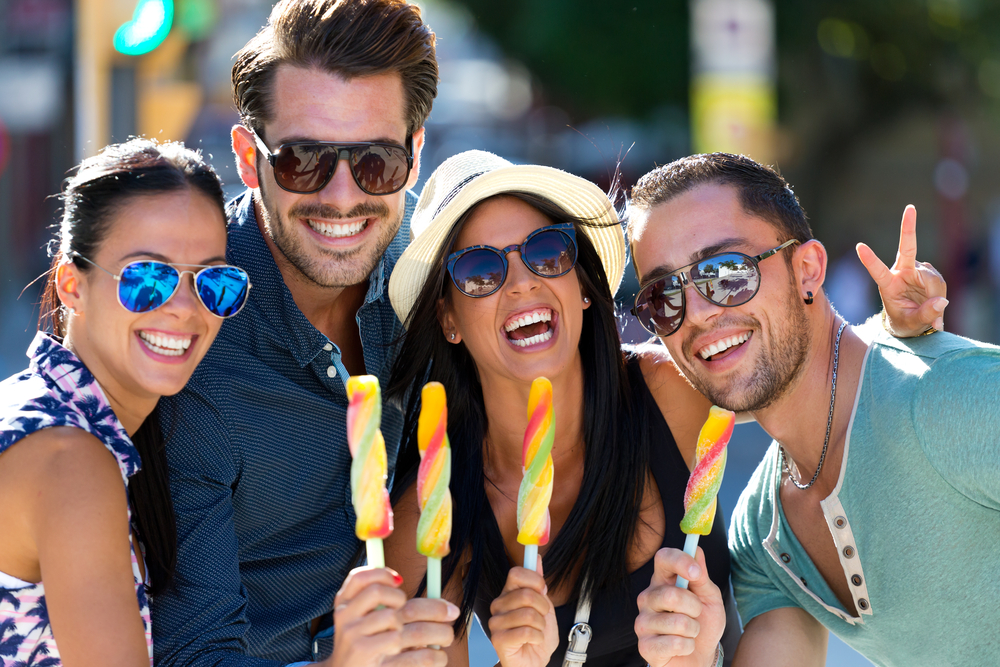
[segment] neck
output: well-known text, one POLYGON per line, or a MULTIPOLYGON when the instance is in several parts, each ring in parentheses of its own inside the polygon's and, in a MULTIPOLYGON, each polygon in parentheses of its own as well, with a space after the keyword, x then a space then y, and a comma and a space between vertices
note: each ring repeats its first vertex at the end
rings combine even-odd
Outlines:
POLYGON ((345 287, 328 287, 317 284, 302 273, 284 254, 275 244, 265 229, 263 211, 256 195, 253 203, 260 232, 272 255, 285 283, 297 306, 310 323, 332 340, 337 341, 343 339, 342 330, 346 323, 355 327, 355 316, 362 305, 368 288, 367 281, 345 287))
MULTIPOLYGON (((528 424, 527 411, 530 383, 508 377, 483 377, 483 392, 488 428, 485 439, 488 444, 484 459, 487 475, 493 480, 515 475, 519 480, 523 468, 522 453, 524 434, 528 424)), ((549 377, 553 388, 553 410, 556 427, 552 455, 555 469, 570 470, 583 462, 583 380, 582 361, 578 353, 568 369, 556 376, 549 377)))
POLYGON ((114 378, 113 374, 93 356, 89 354, 86 341, 73 336, 71 329, 66 334, 63 345, 77 356, 90 372, 100 386, 117 418, 131 438, 156 406, 160 397, 156 395, 138 395, 130 391, 114 378))
POLYGON ((752 414, 763 429, 779 443, 798 469, 798 482, 808 484, 822 459, 828 422, 830 426, 830 436, 823 468, 814 487, 823 490, 826 496, 837 483, 843 448, 852 413, 866 349, 866 345, 849 326, 845 327, 840 343, 835 405, 830 421, 830 403, 836 336, 842 321, 830 308, 811 325, 811 344, 805 361, 796 378, 780 398, 767 407, 752 414))

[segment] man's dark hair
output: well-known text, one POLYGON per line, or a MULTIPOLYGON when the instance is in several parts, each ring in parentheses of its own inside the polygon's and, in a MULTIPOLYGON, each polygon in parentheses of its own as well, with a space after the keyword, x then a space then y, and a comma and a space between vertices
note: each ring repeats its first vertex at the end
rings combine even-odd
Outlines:
MULTIPOLYGON (((748 213, 767 221, 779 230, 779 238, 782 242, 793 238, 803 242, 814 238, 805 213, 791 188, 778 172, 745 156, 725 153, 711 153, 685 157, 647 173, 640 179, 631 192, 630 208, 636 210, 649 210, 700 185, 709 184, 731 185, 736 188, 741 206, 748 213)), ((627 231, 631 233, 631 220, 627 231)))
POLYGON ((244 126, 260 133, 273 114, 273 79, 279 66, 285 64, 306 68, 316 68, 347 79, 396 72, 401 76, 405 99, 404 115, 410 136, 422 127, 428 116, 437 93, 438 71, 435 50, 435 35, 421 19, 420 8, 402 0, 282 0, 273 8, 266 26, 236 55, 232 73, 234 101, 244 126))

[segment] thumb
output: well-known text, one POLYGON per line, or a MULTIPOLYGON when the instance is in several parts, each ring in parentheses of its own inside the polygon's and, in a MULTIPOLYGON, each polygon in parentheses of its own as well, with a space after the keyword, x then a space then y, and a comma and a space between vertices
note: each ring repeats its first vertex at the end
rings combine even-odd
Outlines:
POLYGON ((721 601, 721 591, 710 579, 703 549, 699 546, 696 553, 696 561, 700 568, 700 572, 698 576, 689 581, 689 590, 696 595, 702 602, 721 601))

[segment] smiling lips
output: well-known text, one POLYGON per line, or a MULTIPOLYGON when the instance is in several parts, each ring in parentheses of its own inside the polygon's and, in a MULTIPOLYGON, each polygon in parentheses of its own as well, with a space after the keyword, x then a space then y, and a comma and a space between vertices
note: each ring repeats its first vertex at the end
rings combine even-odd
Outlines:
POLYGON ((146 347, 157 354, 165 356, 181 356, 187 351, 193 340, 193 335, 180 336, 146 331, 139 331, 138 336, 146 347))
POLYGON ((324 236, 332 238, 342 238, 352 236, 358 234, 368 226, 368 219, 346 224, 340 224, 324 222, 312 219, 307 219, 307 222, 311 229, 324 236))
POLYGON ((728 338, 717 341, 701 349, 698 353, 705 361, 711 357, 745 342, 750 338, 751 332, 748 331, 741 334, 732 336, 728 338))
POLYGON ((524 348, 551 340, 553 334, 553 328, 550 323, 553 317, 553 310, 546 308, 539 308, 534 310, 511 317, 504 325, 504 330, 508 338, 515 346, 524 348))

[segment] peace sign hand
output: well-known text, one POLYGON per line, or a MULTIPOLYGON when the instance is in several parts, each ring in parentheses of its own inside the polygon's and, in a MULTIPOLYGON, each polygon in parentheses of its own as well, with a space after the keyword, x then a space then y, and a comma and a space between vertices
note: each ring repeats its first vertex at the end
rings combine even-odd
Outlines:
POLYGON ((904 210, 901 225, 899 246, 895 262, 890 270, 865 243, 859 243, 856 248, 859 258, 877 284, 886 314, 886 326, 893 335, 902 338, 920 335, 931 327, 943 331, 943 313, 949 302, 945 297, 947 285, 940 273, 929 263, 916 261, 916 208, 909 204, 904 210))

